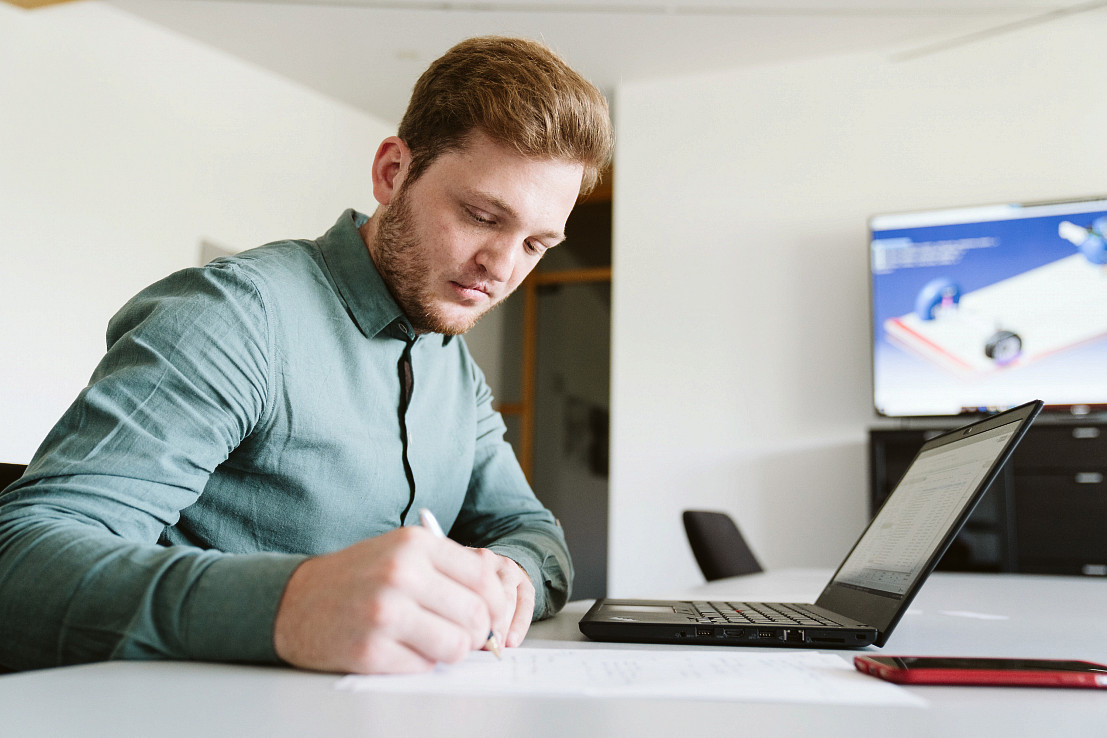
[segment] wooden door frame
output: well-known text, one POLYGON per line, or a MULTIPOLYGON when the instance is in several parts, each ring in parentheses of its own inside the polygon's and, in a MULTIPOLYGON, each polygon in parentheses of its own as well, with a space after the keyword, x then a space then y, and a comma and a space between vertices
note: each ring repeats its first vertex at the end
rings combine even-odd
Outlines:
POLYGON ((538 293, 540 287, 551 285, 612 282, 612 267, 600 267, 562 270, 545 272, 532 272, 521 286, 524 295, 523 320, 523 346, 521 391, 522 397, 518 403, 502 403, 499 408, 502 415, 518 417, 520 422, 520 438, 517 453, 519 462, 528 480, 532 481, 534 457, 534 426, 535 422, 538 327, 538 293))

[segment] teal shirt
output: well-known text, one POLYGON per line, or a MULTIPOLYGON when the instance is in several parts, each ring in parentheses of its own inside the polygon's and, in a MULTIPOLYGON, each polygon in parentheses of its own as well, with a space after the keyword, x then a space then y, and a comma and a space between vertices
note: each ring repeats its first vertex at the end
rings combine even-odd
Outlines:
POLYGON ((415 521, 419 507, 430 508, 452 538, 468 546, 488 548, 521 564, 536 587, 535 618, 553 615, 567 599, 573 572, 560 526, 532 493, 508 443, 489 389, 462 339, 429 334, 416 337, 376 270, 357 229, 367 217, 349 210, 317 241, 281 241, 171 275, 135 296, 109 323, 106 354, 89 383, 41 445, 23 478, 0 494, 0 665, 19 669, 115 658, 166 658, 274 662, 273 621, 290 573, 308 556, 326 553, 415 521), (410 392, 405 392, 404 365, 410 366, 410 392))

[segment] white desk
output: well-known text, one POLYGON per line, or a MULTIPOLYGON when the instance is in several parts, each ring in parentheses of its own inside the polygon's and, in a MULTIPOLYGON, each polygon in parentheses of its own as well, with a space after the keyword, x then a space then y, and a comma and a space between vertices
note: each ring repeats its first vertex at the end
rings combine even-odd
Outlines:
MULTIPOLYGON (((1107 692, 1100 690, 959 687, 911 687, 929 707, 856 707, 808 704, 545 697, 501 698, 424 697, 336 691, 336 676, 277 668, 165 662, 114 662, 0 676, 0 735, 13 738, 25 736, 377 736, 446 736, 450 738, 502 736, 663 736, 772 729, 779 735, 858 736, 1107 736, 1107 692)), ((1077 658, 1107 663, 1107 580, 1088 578, 937 574, 928 582, 882 652, 907 655, 966 655, 1077 658)), ((710 583, 684 594, 765 599, 813 599, 828 576, 823 572, 787 571, 710 583)), ((592 644, 580 635, 575 623, 588 603, 573 603, 559 617, 533 626, 525 648, 603 647, 646 648, 622 644, 592 644)), ((857 652, 836 652, 849 659, 857 652)))

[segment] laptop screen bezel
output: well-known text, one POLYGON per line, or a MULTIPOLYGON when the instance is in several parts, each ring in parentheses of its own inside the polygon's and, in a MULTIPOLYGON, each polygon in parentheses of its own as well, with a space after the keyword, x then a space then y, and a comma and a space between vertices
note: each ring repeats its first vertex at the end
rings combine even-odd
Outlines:
MULTIPOLYGON (((878 634, 875 645, 882 646, 893 629, 989 487, 994 481, 1042 407, 1042 401, 1034 401, 937 436, 923 443, 912 464, 925 452, 970 438, 1009 424, 1019 425, 977 487, 955 524, 951 527, 904 594, 899 595, 843 584, 838 578, 847 562, 878 516, 877 512, 816 601, 818 606, 877 628, 878 634)), ((899 484, 886 499, 880 509, 892 500, 899 484)))

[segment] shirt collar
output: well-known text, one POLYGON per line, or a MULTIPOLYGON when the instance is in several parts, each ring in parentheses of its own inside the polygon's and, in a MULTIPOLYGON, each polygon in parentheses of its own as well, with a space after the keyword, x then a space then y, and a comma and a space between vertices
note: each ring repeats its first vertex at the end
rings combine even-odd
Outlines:
MULTIPOLYGON (((331 276, 351 318, 366 337, 375 337, 393 324, 399 324, 408 336, 413 335, 412 325, 393 298, 373 262, 359 229, 370 217, 352 209, 347 209, 336 222, 317 242, 331 276)), ((443 336, 443 345, 448 344, 452 336, 443 336)))

